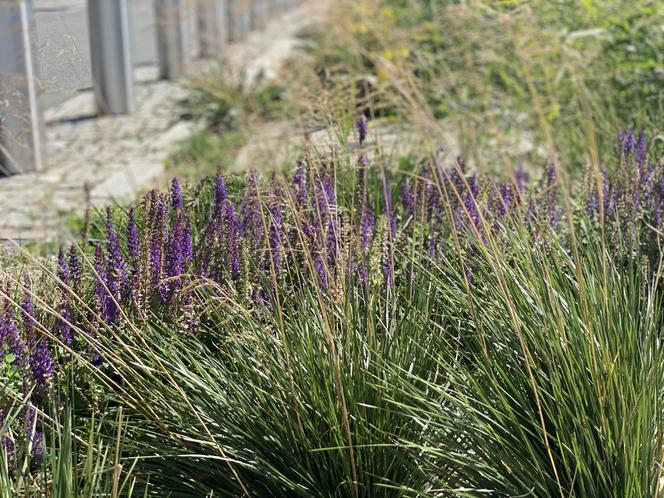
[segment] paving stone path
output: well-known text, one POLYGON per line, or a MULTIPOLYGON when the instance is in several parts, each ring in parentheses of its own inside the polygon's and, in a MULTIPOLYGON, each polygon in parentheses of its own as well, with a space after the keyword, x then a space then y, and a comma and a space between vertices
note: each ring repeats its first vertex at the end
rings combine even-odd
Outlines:
MULTIPOLYGON (((156 67, 147 66, 136 69, 136 112, 128 116, 95 117, 93 97, 91 90, 82 90, 70 99, 45 111, 48 166, 41 172, 0 178, 0 241, 13 240, 19 242, 67 237, 67 220, 72 213, 81 214, 89 204, 98 205, 135 198, 140 193, 164 181, 164 161, 177 143, 193 132, 193 123, 177 120, 178 113, 177 104, 186 94, 181 82, 158 81, 156 67)), ((228 63, 235 68, 243 67, 248 76, 257 74, 276 75, 276 69, 294 50, 295 34, 317 18, 322 2, 314 0, 302 4, 290 12, 270 21, 264 30, 253 32, 242 41, 228 47, 228 63)), ((191 71, 203 70, 208 63, 200 62, 192 64, 191 71)))

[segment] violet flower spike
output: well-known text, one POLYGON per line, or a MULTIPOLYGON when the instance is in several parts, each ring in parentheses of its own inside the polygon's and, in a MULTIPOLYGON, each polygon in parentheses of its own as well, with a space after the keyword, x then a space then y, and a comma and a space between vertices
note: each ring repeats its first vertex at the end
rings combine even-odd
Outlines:
POLYGON ((182 208, 183 204, 183 200, 181 186, 179 181, 177 177, 174 177, 171 181, 171 203, 172 207, 176 210, 182 208))
POLYGON ((258 248, 263 247, 264 236, 265 236, 258 194, 259 182, 258 176, 255 170, 252 170, 247 177, 242 205, 241 230, 242 234, 247 237, 253 247, 258 248))
POLYGON ((328 263, 331 267, 335 266, 339 251, 339 241, 337 236, 338 228, 337 219, 332 219, 328 225, 327 238, 327 247, 328 263))
POLYGON ((239 242, 240 230, 239 223, 237 219, 234 206, 228 202, 224 208, 224 221, 228 228, 228 241, 227 241, 229 253, 231 277, 234 281, 238 280, 240 275, 240 240, 239 242))
MULTIPOLYGON (((34 305, 29 289, 24 296, 21 307, 23 315, 23 322, 27 340, 28 352, 28 363, 33 376, 34 381, 39 385, 43 385, 49 382, 53 372, 53 363, 49 349, 48 339, 43 334, 39 341, 36 340, 36 318, 34 305)), ((29 288, 29 283, 27 280, 25 286, 29 288)))
POLYGON ((30 281, 26 278, 24 282, 24 287, 27 289, 24 294, 21 304, 21 308, 23 319, 23 324, 25 332, 26 341, 28 349, 31 351, 35 345, 35 328, 36 318, 34 304, 30 292, 30 281))
POLYGON ((76 290, 81 280, 82 276, 82 269, 79 261, 77 248, 73 243, 69 250, 69 272, 71 285, 72 285, 74 290, 76 290))
POLYGON ((107 287, 108 278, 107 274, 106 259, 101 244, 96 244, 95 249, 94 269, 96 273, 95 292, 95 298, 97 310, 103 321, 110 324, 114 322, 114 311, 107 287))
POLYGON ((359 153, 358 159, 358 163, 361 167, 366 168, 369 164, 369 160, 367 154, 363 151, 359 153))
POLYGON ((301 162, 297 169, 293 178, 294 196, 297 203, 300 207, 304 207, 306 205, 307 197, 307 191, 306 172, 304 166, 304 162, 301 162))
POLYGON ((60 246, 58 253, 58 263, 57 276, 60 281, 59 287, 63 290, 69 281, 69 266, 66 259, 64 248, 63 246, 60 246))
POLYGON ((45 450, 43 444, 43 433, 37 430, 37 416, 35 408, 29 408, 27 414, 25 421, 26 425, 26 431, 28 435, 28 441, 30 448, 30 457, 38 460, 43 458, 45 454, 45 450))
POLYGON ((528 180, 528 174, 522 166, 518 166, 514 171, 514 181, 518 190, 520 195, 523 196, 525 189, 525 185, 528 180))
POLYGON ((400 195, 401 201, 408 215, 411 216, 415 213, 415 198, 407 182, 404 178, 400 186, 400 195))
POLYGON ((26 364, 26 350, 15 322, 13 312, 9 306, 7 305, 2 323, 0 325, 0 338, 3 344, 6 344, 6 349, 10 354, 14 356, 14 365, 18 366, 22 366, 26 364))
POLYGON ((49 348, 49 343, 46 336, 42 335, 41 339, 30 355, 29 361, 34 381, 39 385, 45 385, 49 383, 53 373, 53 360, 49 348))
POLYGON ((642 129, 636 141, 635 150, 635 160, 637 165, 639 169, 642 169, 646 161, 647 151, 647 142, 645 133, 642 129))
POLYGON ((188 222, 185 221, 184 228, 182 236, 183 252, 183 263, 187 266, 192 262, 194 249, 193 248, 193 244, 191 227, 188 222))
POLYGON ((315 268, 322 286, 323 290, 327 290, 329 283, 328 271, 320 254, 317 254, 315 260, 315 268))
POLYGON ((318 176, 316 198, 318 206, 318 214, 320 218, 320 223, 323 225, 327 223, 331 216, 331 208, 336 204, 333 184, 329 175, 325 175, 322 177, 318 176))
POLYGON ((359 139, 359 143, 361 147, 364 146, 368 133, 368 123, 366 117, 362 114, 356 119, 356 128, 358 133, 359 139))
POLYGON ((61 282, 59 285, 61 293, 60 314, 62 318, 58 320, 58 332, 63 341, 66 345, 70 345, 72 338, 70 325, 72 317, 72 313, 71 306, 69 302, 69 292, 67 286, 70 285, 70 268, 66 258, 64 249, 61 245, 58 256, 58 269, 57 273, 58 277, 61 282))
POLYGON ((215 198, 215 212, 217 213, 221 212, 223 206, 227 198, 227 193, 225 183, 222 175, 217 174, 215 178, 214 188, 215 198))

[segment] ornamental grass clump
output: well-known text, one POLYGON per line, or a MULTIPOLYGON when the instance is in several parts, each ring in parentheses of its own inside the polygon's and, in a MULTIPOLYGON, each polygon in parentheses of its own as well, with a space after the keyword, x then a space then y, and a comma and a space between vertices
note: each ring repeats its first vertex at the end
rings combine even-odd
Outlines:
POLYGON ((397 377, 401 387, 393 409, 419 421, 425 432, 421 437, 402 443, 420 454, 425 473, 437 476, 436 487, 442 495, 459 489, 474 490, 469 495, 589 497, 637 497, 662 495, 664 352, 661 342, 662 319, 661 260, 651 267, 636 258, 616 263, 596 236, 575 256, 557 243, 543 250, 525 233, 511 239, 510 246, 518 258, 494 254, 475 266, 476 285, 481 288, 470 292, 461 279, 442 278, 453 271, 443 262, 443 272, 426 272, 430 281, 445 294, 440 310, 453 326, 450 335, 459 339, 437 355, 437 375, 419 376, 403 370, 397 377))
POLYGON ((357 121, 360 148, 350 160, 305 154, 292 174, 264 177, 248 172, 243 185, 218 175, 190 188, 173 179, 168 192, 151 191, 132 209, 113 208, 100 215, 85 246, 61 251, 55 266, 29 281, 8 274, 2 289, 2 345, 6 352, 2 373, 11 393, 47 421, 63 378, 73 378, 70 394, 85 415, 126 411, 128 437, 122 455, 137 457, 136 473, 147 478, 136 485, 157 495, 190 496, 443 496, 447 495, 632 496, 656 495, 662 428, 659 329, 659 233, 655 228, 663 170, 644 140, 627 131, 620 139, 616 161, 603 172, 590 171, 582 188, 569 184, 553 162, 539 172, 516 169, 509 178, 474 174, 460 158, 447 167, 439 152, 403 170, 385 168, 384 157, 368 155, 364 118, 357 121), (603 467, 603 479, 592 480, 603 467))

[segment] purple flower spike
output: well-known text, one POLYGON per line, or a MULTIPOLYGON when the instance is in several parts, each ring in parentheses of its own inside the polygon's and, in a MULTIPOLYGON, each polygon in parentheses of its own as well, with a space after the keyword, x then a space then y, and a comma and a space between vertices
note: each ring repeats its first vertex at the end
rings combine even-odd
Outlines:
POLYGON ((39 385, 44 385, 50 382, 53 372, 53 362, 49 348, 49 343, 46 337, 42 335, 41 339, 32 352, 29 359, 34 381, 39 385))
POLYGON ((327 236, 327 247, 328 263, 331 267, 335 267, 339 251, 338 229, 338 225, 336 219, 332 219, 328 225, 327 236))
POLYGON ((21 309, 23 318, 23 323, 25 331, 25 335, 28 348, 32 350, 35 344, 35 325, 36 321, 34 304, 30 292, 30 283, 27 277, 23 285, 27 289, 24 294, 21 305, 21 309))
POLYGON ((14 315, 8 303, 5 310, 4 317, 0 317, 0 341, 4 347, 2 348, 14 356, 14 364, 17 366, 25 365, 26 359, 26 349, 20 336, 19 331, 14 320, 14 315))
POLYGON ((69 269, 70 281, 74 291, 77 289, 82 277, 82 271, 78 256, 78 251, 76 246, 72 244, 69 250, 69 269))
POLYGON ((404 179, 400 186, 400 193, 401 201, 408 215, 411 216, 414 214, 415 208, 415 198, 409 186, 407 181, 404 179))
POLYGON ((525 185, 528 180, 528 174, 522 166, 518 166, 514 171, 514 181, 518 190, 521 195, 523 195, 525 190, 525 185))
POLYGON ((168 282, 166 291, 171 292, 180 286, 180 280, 179 276, 183 274, 184 270, 189 264, 193 256, 193 248, 191 238, 191 230, 184 214, 181 210, 178 214, 177 219, 168 237, 168 245, 167 250, 168 262, 167 277, 172 280, 168 282))
POLYGON ((327 290, 329 283, 328 271, 320 254, 317 254, 315 261, 315 268, 321 283, 323 290, 327 290))
POLYGON ((427 252, 430 258, 435 258, 437 254, 437 245, 436 240, 435 233, 432 233, 429 239, 427 248, 427 252))
POLYGON ((556 184, 557 180, 557 171, 554 164, 552 162, 548 162, 546 166, 546 171, 547 185, 550 187, 556 184))
POLYGON ((509 210, 512 205, 513 197, 513 184, 505 183, 500 186, 501 209, 503 216, 509 210))
POLYGON ((236 215, 234 206, 230 203, 227 203, 224 209, 224 213, 223 217, 228 229, 228 245, 231 274, 231 278, 235 281, 239 279, 240 265, 240 253, 239 248, 240 242, 239 238, 240 234, 240 227, 236 215))
POLYGON ((166 213, 167 209, 163 199, 155 193, 153 196, 153 203, 151 207, 149 224, 150 228, 149 254, 150 260, 151 282, 152 288, 156 290, 161 290, 162 267, 163 249, 165 236, 164 235, 167 229, 166 213))
POLYGON ((368 123, 364 115, 360 115, 356 121, 356 128, 358 133, 360 146, 364 146, 368 133, 368 123))
POLYGON ((296 171, 293 179, 294 195, 297 203, 300 207, 304 207, 306 205, 307 195, 307 191, 306 172, 304 166, 304 162, 301 162, 296 171))
POLYGON ((636 139, 633 130, 628 130, 630 131, 620 133, 620 158, 623 160, 627 160, 634 150, 636 145, 636 139))
POLYGON ((373 234, 375 223, 375 219, 374 214, 370 207, 365 207, 362 215, 360 231, 360 251, 359 262, 357 268, 360 282, 365 285, 367 284, 369 279, 368 270, 367 253, 373 234))
POLYGON ((28 442, 31 448, 30 455, 32 459, 42 459, 46 453, 43 444, 43 433, 37 429, 38 422, 36 410, 33 408, 29 408, 25 417, 26 430, 28 437, 28 442))
POLYGON ((326 174, 322 177, 319 176, 317 183, 317 187, 316 198, 318 206, 318 216, 319 214, 321 224, 327 223, 331 216, 331 210, 336 204, 334 189, 330 176, 326 174))
POLYGON ((98 243, 95 247, 95 253, 94 266, 97 276, 95 286, 95 299, 97 311, 105 322, 110 324, 114 322, 114 314, 115 310, 108 291, 107 286, 108 277, 107 272, 106 260, 102 246, 98 243))
POLYGON ((647 142, 645 134, 643 129, 639 134, 636 144, 635 159, 637 165, 640 170, 645 164, 647 153, 647 142))
POLYGON ((60 246, 58 253, 58 264, 57 277, 63 282, 60 285, 61 289, 64 283, 65 286, 69 281, 69 266, 68 266, 65 254, 64 247, 60 246))
POLYGON ((61 314, 62 318, 59 322, 59 326, 58 330, 63 342, 67 345, 71 345, 72 339, 72 330, 70 324, 73 318, 72 309, 68 301, 64 300, 62 305, 61 314))
POLYGON ((221 174, 217 174, 215 178, 214 188, 215 194, 215 212, 220 213, 222 209, 227 197, 227 193, 225 183, 221 174))
POLYGON ((387 289, 391 289, 393 287, 394 271, 394 263, 392 251, 388 248, 384 264, 384 279, 385 285, 387 289))
POLYGON ((361 167, 366 168, 369 164, 369 160, 367 154, 363 151, 359 153, 358 159, 358 163, 361 167))
MULTIPOLYGON (((49 349, 48 339, 42 334, 41 338, 37 343, 36 336, 36 318, 34 305, 29 289, 25 294, 22 301, 21 307, 23 315, 23 322, 26 335, 29 354, 28 361, 34 380, 38 385, 43 385, 48 383, 52 375, 53 369, 53 363, 49 349)), ((26 281, 25 287, 29 288, 29 281, 26 281)))
POLYGON ((192 262, 193 258, 193 243, 191 229, 189 223, 185 222, 185 224, 182 236, 183 254, 183 260, 185 267, 192 262))
POLYGON ((258 194, 259 180, 256 170, 250 172, 247 178, 244 195, 242 203, 242 208, 241 229, 242 233, 249 241, 254 248, 258 248, 263 247, 264 237, 265 236, 258 194))
POLYGON ((176 176, 171 181, 171 201, 172 207, 176 210, 182 208, 183 204, 183 200, 180 182, 176 176))

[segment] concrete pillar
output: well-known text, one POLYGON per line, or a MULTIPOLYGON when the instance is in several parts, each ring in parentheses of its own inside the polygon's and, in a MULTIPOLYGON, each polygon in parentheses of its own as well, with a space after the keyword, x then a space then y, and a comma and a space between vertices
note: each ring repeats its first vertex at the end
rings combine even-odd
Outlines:
POLYGON ((157 43, 159 66, 159 74, 162 79, 175 79, 179 77, 184 73, 185 61, 185 56, 187 49, 185 42, 185 30, 183 27, 183 4, 182 0, 155 0, 155 13, 157 36, 157 43))
POLYGON ((180 19, 182 26, 184 64, 186 69, 187 64, 199 57, 200 53, 200 45, 198 23, 199 25, 198 6, 198 0, 180 0, 181 4, 181 11, 180 19))
POLYGON ((37 100, 38 84, 37 78, 38 70, 34 33, 34 23, 32 0, 0 0, 0 175, 17 174, 41 169, 44 163, 44 149, 43 116, 37 100))
POLYGON ((250 29, 250 13, 251 11, 249 1, 251 0, 227 0, 227 12, 228 40, 232 42, 238 41, 244 38, 250 29))
POLYGON ((224 55, 227 36, 227 19, 226 2, 222 0, 197 0, 198 31, 200 51, 200 56, 204 58, 213 58, 220 59, 224 55))
POLYGON ((124 114, 134 112, 134 85, 130 23, 131 15, 127 0, 88 0, 88 14, 93 83, 98 114, 124 114))
POLYGON ((263 29, 266 25, 268 14, 268 5, 267 0, 251 0, 251 29, 263 29))

